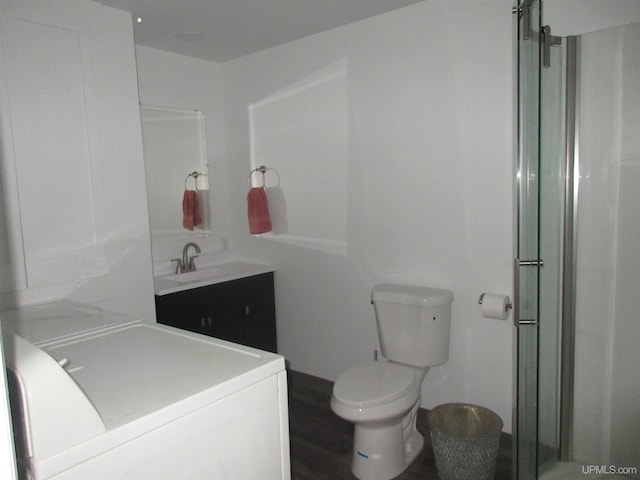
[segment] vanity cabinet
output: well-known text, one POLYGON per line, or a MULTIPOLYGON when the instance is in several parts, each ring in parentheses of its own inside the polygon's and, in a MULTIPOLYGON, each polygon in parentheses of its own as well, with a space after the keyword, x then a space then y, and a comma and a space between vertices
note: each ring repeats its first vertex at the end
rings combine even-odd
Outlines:
POLYGON ((186 290, 169 294, 155 296, 157 321, 160 323, 276 353, 277 351, 273 271, 235 280, 186 290))

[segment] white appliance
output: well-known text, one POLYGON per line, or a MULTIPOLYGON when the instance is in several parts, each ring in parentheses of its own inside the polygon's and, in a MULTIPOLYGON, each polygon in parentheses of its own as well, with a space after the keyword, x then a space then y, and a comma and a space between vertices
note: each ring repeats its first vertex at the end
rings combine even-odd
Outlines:
POLYGON ((290 479, 287 392, 285 364, 281 356, 162 325, 146 324, 138 320, 67 301, 59 301, 1 313, 19 466, 22 477, 35 480, 54 479, 160 479, 219 480, 290 479))

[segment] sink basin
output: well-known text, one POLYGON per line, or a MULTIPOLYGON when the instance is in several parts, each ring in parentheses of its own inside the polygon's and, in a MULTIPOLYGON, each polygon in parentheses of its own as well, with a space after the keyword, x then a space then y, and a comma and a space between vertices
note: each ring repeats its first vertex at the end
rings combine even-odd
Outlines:
POLYGON ((154 277, 154 290, 156 295, 164 295, 224 282, 275 271, 270 266, 245 260, 235 259, 230 259, 223 262, 200 266, 197 270, 180 274, 159 275, 154 277))
POLYGON ((182 284, 196 282, 204 280, 241 274, 245 272, 248 272, 255 268, 255 265, 242 262, 231 262, 202 268, 191 272, 165 276, 162 278, 182 284))

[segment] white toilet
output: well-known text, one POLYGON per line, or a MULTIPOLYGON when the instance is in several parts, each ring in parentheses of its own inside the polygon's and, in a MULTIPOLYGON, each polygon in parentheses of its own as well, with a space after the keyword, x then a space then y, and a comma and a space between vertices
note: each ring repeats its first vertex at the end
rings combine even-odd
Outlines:
POLYGON ((448 358, 452 292, 445 290, 415 286, 384 284, 373 288, 372 297, 376 318, 381 351, 388 361, 372 362, 351 368, 339 376, 334 386, 330 407, 339 416, 355 424, 352 469, 355 476, 363 480, 387 480, 400 474, 416 457, 422 450, 424 442, 422 435, 416 430, 416 417, 420 402, 421 384, 429 368, 446 362, 448 358))

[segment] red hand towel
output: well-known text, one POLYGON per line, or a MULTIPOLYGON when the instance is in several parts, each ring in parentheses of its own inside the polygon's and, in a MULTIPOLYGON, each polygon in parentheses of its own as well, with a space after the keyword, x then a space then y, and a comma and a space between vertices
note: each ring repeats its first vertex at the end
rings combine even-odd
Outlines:
POLYGON ((194 226, 201 224, 202 220, 199 208, 197 196, 197 192, 193 190, 185 190, 183 197, 183 227, 189 230, 193 230, 194 226))
POLYGON ((248 216, 250 231, 251 234, 259 234, 271 231, 272 227, 268 206, 267 196, 263 187, 255 187, 250 189, 247 196, 248 216))

